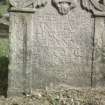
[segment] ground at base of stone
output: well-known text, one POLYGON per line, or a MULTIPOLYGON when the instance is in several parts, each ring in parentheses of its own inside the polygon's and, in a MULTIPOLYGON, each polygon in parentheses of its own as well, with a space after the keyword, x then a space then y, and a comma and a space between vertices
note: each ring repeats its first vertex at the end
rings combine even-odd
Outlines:
POLYGON ((62 89, 58 90, 37 90, 32 93, 32 95, 30 95, 19 97, 13 97, 5 98, 1 96, 0 99, 0 105, 105 105, 105 92, 103 88, 103 90, 99 89, 62 89))

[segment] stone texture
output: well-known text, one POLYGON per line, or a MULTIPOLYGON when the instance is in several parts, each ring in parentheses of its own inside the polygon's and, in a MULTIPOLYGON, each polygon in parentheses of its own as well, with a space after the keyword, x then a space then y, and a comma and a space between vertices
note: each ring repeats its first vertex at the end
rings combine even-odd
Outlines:
POLYGON ((85 88, 94 86, 97 87, 100 82, 103 86, 104 82, 104 78, 103 74, 104 70, 104 60, 100 60, 103 62, 97 62, 97 53, 98 55, 97 49, 100 49, 99 54, 101 57, 101 59, 104 59, 104 53, 100 53, 105 51, 98 48, 101 42, 101 48, 104 48, 104 42, 102 42, 104 38, 103 31, 104 33, 104 23, 103 18, 104 10, 103 5, 97 1, 91 0, 84 0, 84 2, 81 0, 81 2, 77 0, 69 1, 61 1, 59 2, 55 0, 47 0, 43 3, 47 3, 44 6, 42 1, 40 6, 36 5, 34 7, 30 6, 18 7, 14 5, 15 11, 11 11, 10 14, 10 61, 9 82, 8 95, 16 95, 24 93, 29 95, 35 89, 44 88, 42 89, 53 88, 57 85, 65 85, 71 87, 85 87, 85 88), (91 6, 87 4, 92 2, 91 6), (97 5, 98 2, 99 7, 95 8, 97 5), (103 82, 101 79, 102 76, 103 82), (91 12, 88 11, 93 11, 91 12))
POLYGON ((10 23, 11 23, 10 28, 10 49, 11 53, 10 58, 10 65, 9 70, 10 68, 9 78, 10 82, 9 80, 9 90, 8 94, 12 92, 11 91, 15 92, 19 91, 23 93, 25 91, 29 92, 30 88, 30 78, 32 77, 31 74, 32 76, 31 67, 32 67, 30 63, 31 63, 31 59, 30 61, 28 60, 32 58, 30 58, 32 54, 31 55, 32 49, 31 42, 32 38, 31 33, 33 32, 32 23, 33 25, 32 20, 33 20, 32 17, 33 17, 32 14, 22 13, 10 13, 10 20, 11 18, 10 23), (30 77, 27 77, 28 76, 30 77))
POLYGON ((93 19, 91 18, 91 14, 85 11, 81 8, 79 3, 77 3, 76 7, 70 11, 67 15, 63 15, 59 14, 57 10, 50 4, 48 5, 40 11, 36 12, 34 16, 34 26, 33 47, 33 54, 32 54, 34 59, 32 59, 34 65, 33 66, 33 80, 36 81, 33 85, 38 88, 57 85, 62 84, 70 85, 72 87, 76 87, 74 86, 81 87, 87 87, 91 86, 91 80, 90 82, 91 74, 91 68, 92 50, 92 46, 93 28, 94 30, 93 23, 93 19))
POLYGON ((95 19, 95 41, 94 56, 94 74, 93 75, 94 79, 94 83, 95 87, 101 87, 105 86, 105 77, 104 79, 105 75, 105 35, 104 37, 105 31, 105 22, 104 24, 105 19, 102 17, 98 17, 96 18, 95 19))
POLYGON ((83 6, 86 10, 91 11, 94 17, 94 28, 93 33, 94 31, 93 44, 93 50, 92 65, 91 80, 92 86, 97 88, 102 87, 105 85, 105 71, 104 73, 105 65, 105 35, 104 37, 105 31, 104 32, 105 26, 105 0, 104 0, 101 2, 98 0, 97 1, 93 0, 84 0, 82 1, 83 5, 83 6), (92 2, 92 5, 90 5, 91 3, 89 2, 92 2))

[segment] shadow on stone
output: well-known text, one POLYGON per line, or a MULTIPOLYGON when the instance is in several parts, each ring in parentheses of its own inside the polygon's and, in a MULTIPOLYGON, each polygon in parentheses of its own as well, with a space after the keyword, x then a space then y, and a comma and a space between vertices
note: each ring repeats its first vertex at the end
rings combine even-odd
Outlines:
POLYGON ((8 96, 7 95, 8 81, 8 67, 9 61, 7 57, 3 56, 1 57, 0 58, 0 95, 8 96))

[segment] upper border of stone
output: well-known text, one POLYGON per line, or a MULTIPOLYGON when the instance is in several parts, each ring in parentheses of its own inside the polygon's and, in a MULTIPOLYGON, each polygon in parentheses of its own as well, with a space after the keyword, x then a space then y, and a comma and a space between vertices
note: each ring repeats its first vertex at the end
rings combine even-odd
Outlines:
POLYGON ((33 13, 37 10, 36 9, 32 8, 17 8, 13 7, 8 11, 11 12, 20 12, 29 13, 33 13))
POLYGON ((27 12, 32 13, 36 11, 36 6, 37 8, 44 7, 47 3, 47 1, 45 0, 9 0, 9 2, 11 6, 11 7, 10 11, 13 12, 27 12))
POLYGON ((34 2, 34 0, 9 0, 9 1, 11 5, 12 6, 16 8, 24 8, 29 7, 33 8, 34 2))
MULTIPOLYGON (((13 8, 11 8, 11 11, 14 12, 35 12, 36 8, 38 8, 46 6, 47 2, 47 0, 9 0, 10 4, 13 8)), ((88 11, 90 12, 95 16, 103 16, 104 18, 105 14, 105 0, 103 0, 101 3, 100 0, 80 0, 81 2, 81 4, 82 8, 83 8, 88 11)), ((52 1, 60 3, 58 2, 64 2, 65 0, 50 0, 52 1)), ((66 0, 66 3, 67 1, 70 2, 74 0, 66 0)))

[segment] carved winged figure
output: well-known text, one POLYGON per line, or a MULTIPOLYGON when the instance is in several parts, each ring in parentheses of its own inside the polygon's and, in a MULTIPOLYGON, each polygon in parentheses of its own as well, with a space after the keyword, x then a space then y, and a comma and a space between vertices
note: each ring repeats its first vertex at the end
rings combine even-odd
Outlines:
POLYGON ((74 0, 52 0, 52 2, 53 6, 57 9, 60 14, 64 15, 68 14, 71 9, 75 8, 75 4, 76 4, 74 0))
POLYGON ((45 0, 9 0, 9 1, 11 5, 12 6, 17 8, 21 8, 32 7, 32 8, 37 7, 42 7, 46 5, 47 3, 47 1, 45 0))
POLYGON ((102 12, 104 12, 105 10, 105 0, 80 0, 82 1, 82 5, 85 9, 90 10, 93 12, 96 10, 102 12))

